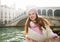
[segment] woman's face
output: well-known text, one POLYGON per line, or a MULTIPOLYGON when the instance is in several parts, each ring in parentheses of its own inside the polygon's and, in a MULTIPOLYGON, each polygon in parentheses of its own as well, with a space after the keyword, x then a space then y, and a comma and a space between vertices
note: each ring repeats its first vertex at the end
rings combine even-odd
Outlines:
POLYGON ((36 12, 34 11, 29 11, 29 14, 28 12, 30 20, 34 21, 36 18, 36 12))

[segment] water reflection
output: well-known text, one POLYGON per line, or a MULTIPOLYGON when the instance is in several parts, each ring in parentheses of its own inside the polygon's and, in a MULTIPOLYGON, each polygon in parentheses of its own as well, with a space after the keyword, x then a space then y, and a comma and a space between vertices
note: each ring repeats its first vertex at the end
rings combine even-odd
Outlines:
POLYGON ((23 28, 19 28, 21 27, 17 28, 0 28, 0 42, 23 42, 24 40, 23 28))

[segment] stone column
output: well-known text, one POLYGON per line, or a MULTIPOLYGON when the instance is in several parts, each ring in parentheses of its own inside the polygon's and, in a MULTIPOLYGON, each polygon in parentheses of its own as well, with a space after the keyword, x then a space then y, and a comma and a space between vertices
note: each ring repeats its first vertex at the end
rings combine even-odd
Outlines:
POLYGON ((41 10, 41 17, 42 15, 42 8, 41 10))
POLYGON ((53 17, 54 19, 54 11, 55 11, 54 9, 52 13, 53 17))
POLYGON ((48 16, 48 12, 47 14, 48 10, 47 8, 46 11, 46 17, 48 16))

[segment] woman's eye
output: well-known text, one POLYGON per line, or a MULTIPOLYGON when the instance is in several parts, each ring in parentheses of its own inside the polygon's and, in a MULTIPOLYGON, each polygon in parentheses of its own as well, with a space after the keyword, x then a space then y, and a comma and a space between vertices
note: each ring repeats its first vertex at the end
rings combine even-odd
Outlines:
POLYGON ((32 13, 33 15, 35 14, 33 13, 32 13))

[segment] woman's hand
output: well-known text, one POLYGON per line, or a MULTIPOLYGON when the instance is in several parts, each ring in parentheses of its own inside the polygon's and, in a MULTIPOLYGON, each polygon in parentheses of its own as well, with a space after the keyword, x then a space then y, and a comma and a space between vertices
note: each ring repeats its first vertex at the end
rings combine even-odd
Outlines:
POLYGON ((53 39, 58 39, 60 37, 56 34, 54 34, 53 39))

